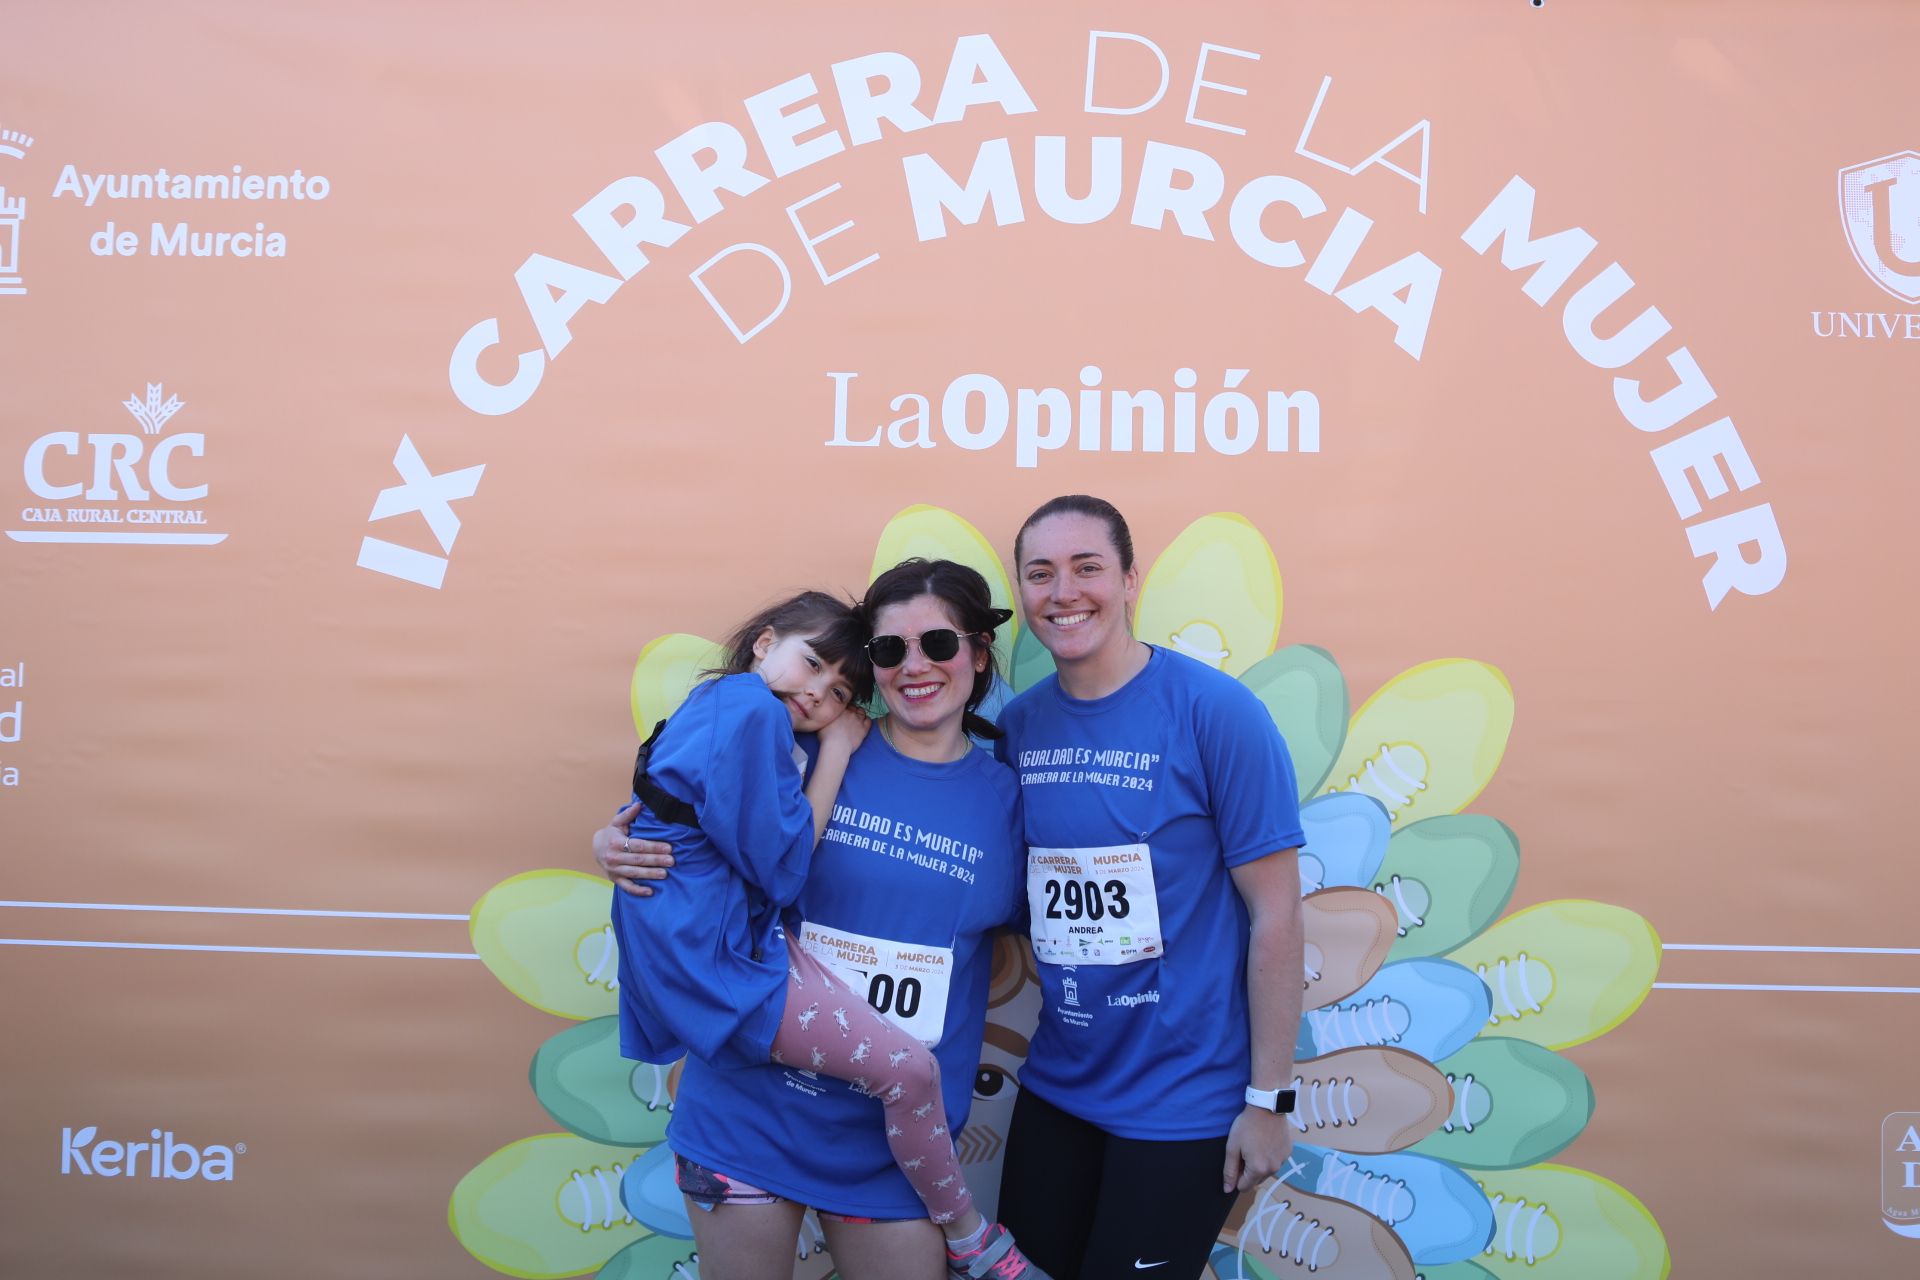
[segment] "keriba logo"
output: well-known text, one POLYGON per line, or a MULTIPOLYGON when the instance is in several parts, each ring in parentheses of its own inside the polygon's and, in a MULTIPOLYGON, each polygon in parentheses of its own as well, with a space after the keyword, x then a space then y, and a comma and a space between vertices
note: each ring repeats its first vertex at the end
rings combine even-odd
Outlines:
POLYGON ((61 1134, 61 1175, 77 1174, 84 1177, 137 1177, 183 1181, 197 1179, 212 1182, 233 1182, 236 1157, 247 1152, 246 1143, 211 1144, 203 1148, 178 1140, 171 1130, 151 1129, 148 1141, 98 1140, 98 1126, 89 1125, 78 1128, 63 1127, 61 1134))

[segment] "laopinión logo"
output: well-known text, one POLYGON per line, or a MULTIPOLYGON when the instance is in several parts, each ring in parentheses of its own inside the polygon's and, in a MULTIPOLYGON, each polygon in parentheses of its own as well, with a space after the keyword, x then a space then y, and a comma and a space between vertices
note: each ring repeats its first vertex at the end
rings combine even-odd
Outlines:
POLYGON ((1920 1240, 1920 1112, 1895 1112, 1883 1120, 1881 1150, 1882 1215, 1886 1226, 1898 1235, 1920 1240))
POLYGON ((204 433, 180 432, 156 440, 186 404, 176 395, 167 395, 162 384, 147 384, 145 398, 131 397, 121 404, 140 425, 142 433, 55 431, 40 436, 27 447, 22 470, 28 490, 45 504, 22 507, 20 522, 32 527, 6 530, 9 539, 29 543, 92 543, 203 546, 224 542, 226 533, 206 532, 207 512, 199 505, 210 493, 207 483, 187 483, 179 455, 200 458, 206 453, 204 433))
MULTIPOLYGON (((1838 190, 1842 228, 1850 251, 1868 279, 1907 305, 1920 303, 1920 152, 1909 150, 1839 169, 1838 190)), ((1920 340, 1920 312, 1813 311, 1813 331, 1820 337, 1901 339, 1920 340)))
MULTIPOLYGON (((26 200, 23 195, 7 196, 5 183, 0 180, 0 295, 23 295, 28 292, 20 267, 21 233, 26 214, 26 200)), ((34 143, 33 137, 14 129, 0 129, 0 156, 22 161, 34 143)))
POLYGON ((151 1129, 148 1141, 99 1139, 97 1126, 89 1125, 78 1128, 64 1127, 61 1132, 61 1174, 106 1178, 123 1177, 186 1181, 196 1179, 212 1182, 233 1182, 236 1158, 247 1151, 246 1143, 197 1145, 179 1140, 171 1130, 151 1129))

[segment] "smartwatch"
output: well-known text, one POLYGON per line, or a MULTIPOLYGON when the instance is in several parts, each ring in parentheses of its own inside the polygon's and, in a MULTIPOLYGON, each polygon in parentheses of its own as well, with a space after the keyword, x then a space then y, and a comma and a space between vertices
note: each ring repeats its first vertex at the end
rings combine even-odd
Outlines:
POLYGON ((1263 1090, 1249 1086, 1245 1091, 1245 1100, 1247 1105, 1263 1110, 1281 1114, 1291 1113, 1295 1110, 1296 1092, 1292 1088, 1269 1090, 1263 1090))

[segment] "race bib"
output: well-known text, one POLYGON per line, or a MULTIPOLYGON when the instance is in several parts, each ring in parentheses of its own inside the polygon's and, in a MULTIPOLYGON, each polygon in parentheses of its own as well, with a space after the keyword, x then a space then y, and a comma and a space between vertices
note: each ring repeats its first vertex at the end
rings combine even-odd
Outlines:
POLYGON ((1034 955, 1043 962, 1077 965, 1122 965, 1160 957, 1165 951, 1149 848, 1144 843, 1096 848, 1030 848, 1027 885, 1034 955))
POLYGON ((948 996, 954 963, 952 948, 902 943, 803 922, 800 933, 800 945, 863 996, 872 1007, 928 1046, 936 1044, 944 1033, 948 996))

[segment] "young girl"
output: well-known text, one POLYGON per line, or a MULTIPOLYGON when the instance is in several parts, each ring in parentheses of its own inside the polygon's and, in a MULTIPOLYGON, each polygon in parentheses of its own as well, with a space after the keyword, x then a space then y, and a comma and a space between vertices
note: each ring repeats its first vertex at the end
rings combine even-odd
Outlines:
POLYGON ((672 889, 647 906, 616 893, 612 920, 620 944, 621 1046, 627 1056, 664 1064, 687 1053, 720 1069, 774 1062, 846 1081, 881 1104, 887 1142, 896 1162, 947 1239, 956 1275, 1047 1280, 1021 1257, 1002 1228, 987 1225, 973 1208, 948 1129, 937 1063, 925 1045, 873 1010, 861 995, 805 949, 789 947, 780 916, 798 896, 852 752, 867 732, 864 716, 842 714, 872 693, 866 629, 855 610, 823 593, 807 592, 765 610, 734 633, 721 674, 697 687, 642 749, 634 781, 639 808, 625 836, 671 843, 675 868, 672 889), (818 757, 805 788, 795 730, 819 733, 818 757))

